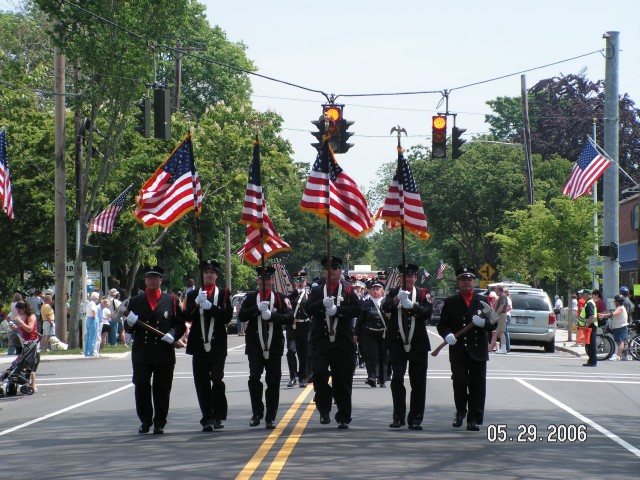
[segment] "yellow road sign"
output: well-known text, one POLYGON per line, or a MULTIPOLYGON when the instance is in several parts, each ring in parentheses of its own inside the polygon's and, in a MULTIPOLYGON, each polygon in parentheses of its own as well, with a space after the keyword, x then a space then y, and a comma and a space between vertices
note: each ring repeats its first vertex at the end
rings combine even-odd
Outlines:
POLYGON ((494 277, 495 271, 488 263, 486 263, 479 269, 479 273, 484 280, 488 280, 494 277))

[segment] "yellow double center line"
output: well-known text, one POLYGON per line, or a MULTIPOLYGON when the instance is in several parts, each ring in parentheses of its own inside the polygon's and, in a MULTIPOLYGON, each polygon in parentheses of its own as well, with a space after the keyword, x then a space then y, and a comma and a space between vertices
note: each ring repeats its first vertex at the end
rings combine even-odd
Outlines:
MULTIPOLYGON (((311 391, 313 387, 310 383, 297 398, 273 431, 265 440, 256 452, 236 478, 236 480, 248 480, 255 472, 284 431, 300 408, 311 391)), ((282 447, 269 467, 263 478, 272 480, 278 477, 287 460, 301 436, 315 408, 315 404, 310 402, 282 447)))

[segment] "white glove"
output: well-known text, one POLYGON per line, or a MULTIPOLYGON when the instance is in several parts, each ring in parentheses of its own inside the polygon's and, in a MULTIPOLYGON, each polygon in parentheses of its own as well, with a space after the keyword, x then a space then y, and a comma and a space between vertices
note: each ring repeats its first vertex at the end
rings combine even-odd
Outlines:
POLYGON ((413 308, 414 304, 414 302, 408 299, 404 299, 400 301, 403 309, 411 310, 413 308))
POLYGON ((174 337, 170 334, 168 333, 164 335, 161 340, 166 342, 170 344, 173 344, 175 340, 174 341, 174 337))
POLYGON ((132 327, 135 325, 138 319, 138 314, 137 316, 134 312, 130 312, 127 316, 126 319, 127 323, 132 327))
POLYGON ((457 343, 457 339, 455 338, 454 334, 450 333, 445 336, 445 341, 450 345, 454 345, 457 343))
POLYGON ((210 301, 206 300, 200 304, 200 308, 201 308, 204 310, 209 310, 212 308, 212 304, 210 301))
POLYGON ((472 318, 474 324, 478 327, 479 327, 483 328, 485 325, 485 319, 484 319, 477 315, 474 315, 472 318))
POLYGON ((397 294, 399 301, 407 300, 409 297, 409 292, 407 291, 402 290, 397 294))
POLYGON ((205 302, 208 301, 206 292, 201 289, 200 289, 199 293, 196 298, 194 302, 200 306, 205 302))
POLYGON ((328 297, 323 299, 323 304, 326 310, 334 306, 334 301, 333 297, 328 297))
POLYGON ((269 309, 269 302, 265 301, 262 301, 258 304, 258 308, 260 312, 263 312, 269 309))
POLYGON ((261 312, 261 316, 263 320, 270 320, 272 314, 270 310, 267 309, 267 310, 261 312))
POLYGON ((330 316, 334 316, 337 312, 337 306, 333 305, 332 306, 326 309, 326 313, 330 316))

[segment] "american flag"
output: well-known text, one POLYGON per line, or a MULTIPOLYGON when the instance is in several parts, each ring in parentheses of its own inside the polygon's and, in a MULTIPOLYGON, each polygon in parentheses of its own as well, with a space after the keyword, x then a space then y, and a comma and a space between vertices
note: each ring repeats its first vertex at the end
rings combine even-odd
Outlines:
POLYGON ((112 234, 116 218, 119 212, 124 206, 126 197, 131 189, 133 185, 130 185, 103 211, 96 216, 91 226, 91 231, 101 233, 112 234))
POLYGON ((373 220, 365 198, 354 181, 347 175, 337 163, 328 142, 324 143, 317 156, 303 194, 300 206, 301 210, 316 214, 325 219, 328 208, 330 222, 335 226, 352 237, 358 238, 369 232, 373 227, 373 220), (330 203, 327 198, 327 182, 329 182, 330 194, 330 203))
POLYGON ((439 280, 442 280, 443 278, 444 271, 448 266, 447 264, 441 261, 440 262, 438 269, 436 278, 439 280))
POLYGON ((398 152, 398 165, 389 189, 382 208, 375 217, 386 220, 387 228, 394 228, 400 226, 404 220, 404 228, 420 239, 428 240, 430 236, 427 230, 427 222, 420 195, 418 191, 410 168, 401 151, 398 152))
POLYGON ((260 157, 259 142, 255 140, 252 164, 249 170, 249 175, 240 223, 247 225, 245 246, 237 253, 248 263, 255 266, 261 263, 263 253, 265 260, 279 252, 291 250, 290 246, 279 237, 268 214, 264 201, 261 179, 260 157), (261 239, 261 229, 263 229, 263 234, 261 239))
POLYGON ((198 215, 202 206, 202 194, 199 176, 194 161, 191 134, 188 134, 173 151, 168 158, 145 184, 136 198, 137 207, 133 215, 146 227, 157 226, 168 227, 189 211, 195 210, 198 215))
POLYGON ((587 142, 574 166, 570 176, 563 188, 562 193, 569 196, 574 200, 591 191, 591 187, 612 163, 596 150, 589 137, 587 142))
POLYGON ((0 201, 2 204, 2 209, 10 219, 14 219, 13 201, 12 194, 12 189, 10 177, 10 172, 7 158, 5 128, 0 129, 0 201))

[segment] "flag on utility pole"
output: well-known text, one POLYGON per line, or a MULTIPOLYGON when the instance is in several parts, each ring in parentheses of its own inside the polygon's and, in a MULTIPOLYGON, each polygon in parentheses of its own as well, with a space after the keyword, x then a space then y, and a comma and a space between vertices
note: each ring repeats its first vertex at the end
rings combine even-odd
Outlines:
POLYGON ((575 200, 586 193, 590 193, 593 185, 612 163, 603 155, 597 151, 590 138, 588 138, 586 143, 574 166, 570 176, 563 188, 562 193, 569 196, 575 200))

